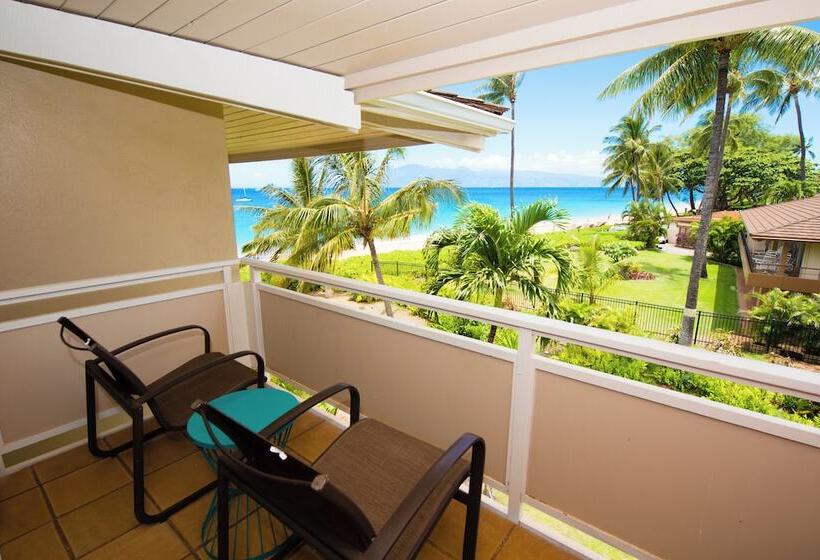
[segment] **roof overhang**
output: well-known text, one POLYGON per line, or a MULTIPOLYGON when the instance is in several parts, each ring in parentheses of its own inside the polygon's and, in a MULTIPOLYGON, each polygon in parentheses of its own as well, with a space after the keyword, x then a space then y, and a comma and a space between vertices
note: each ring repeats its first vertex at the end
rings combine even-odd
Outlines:
MULTIPOLYGON (((24 0, 76 18, 87 18, 96 24, 110 22, 135 32, 160 34, 323 72, 344 78, 345 88, 355 94, 356 103, 510 72, 527 70, 634 50, 820 18, 820 3, 815 0, 449 0, 356 1, 312 2, 308 0, 225 1, 45 0, 24 0)), ((60 43, 62 32, 60 28, 50 40, 60 43)))
POLYGON ((362 128, 354 131, 283 117, 265 116, 253 111, 225 109, 227 150, 230 162, 243 162, 309 156, 350 151, 368 150, 436 143, 473 151, 483 150, 485 138, 512 131, 515 121, 431 93, 416 92, 362 104, 362 128))
POLYGON ((223 103, 229 106, 302 119, 352 129, 360 128, 360 107, 354 103, 353 94, 345 89, 343 79, 329 74, 251 55, 144 30, 14 1, 0 0, 0 54, 16 58, 223 103))

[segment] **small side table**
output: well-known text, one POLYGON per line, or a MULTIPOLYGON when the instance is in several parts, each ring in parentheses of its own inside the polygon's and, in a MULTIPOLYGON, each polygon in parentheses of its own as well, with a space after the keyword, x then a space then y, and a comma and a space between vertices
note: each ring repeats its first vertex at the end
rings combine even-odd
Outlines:
MULTIPOLYGON (((272 556, 289 536, 289 530, 263 508, 259 507, 250 497, 234 488, 230 488, 230 506, 229 504, 231 557, 235 559, 258 560, 272 556)), ((299 403, 291 393, 272 388, 256 388, 243 390, 227 394, 213 400, 209 404, 249 429, 257 433, 299 403)), ((199 448, 207 462, 216 470, 216 445, 210 437, 199 414, 193 414, 187 424, 188 435, 199 448)), ((201 538, 203 549, 213 560, 217 558, 216 494, 214 494, 201 528, 201 538)), ((285 448, 292 428, 289 424, 270 439, 272 444, 280 448, 285 448)), ((221 445, 228 448, 234 447, 233 442, 220 430, 213 425, 214 433, 221 445)))

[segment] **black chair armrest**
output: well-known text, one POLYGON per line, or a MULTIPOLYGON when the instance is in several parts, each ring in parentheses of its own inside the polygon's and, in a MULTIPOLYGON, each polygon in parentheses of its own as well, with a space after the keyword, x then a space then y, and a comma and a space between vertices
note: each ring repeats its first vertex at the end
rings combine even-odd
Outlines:
POLYGON ((252 351, 240 351, 220 357, 202 366, 190 370, 179 376, 160 383, 134 401, 140 405, 145 403, 182 382, 203 372, 226 363, 245 356, 252 356, 256 359, 257 385, 263 387, 265 380, 265 370, 263 358, 258 354, 252 351))
MULTIPOLYGON (((152 341, 184 331, 197 329, 202 331, 204 339, 204 353, 209 353, 211 350, 211 342, 210 335, 207 329, 199 325, 192 324, 178 327, 158 332, 144 337, 119 347, 109 352, 113 355, 116 355, 136 347, 152 341)), ((102 358, 97 358, 95 363, 100 363, 102 358)))
POLYGON ((267 438, 276 433, 300 416, 314 407, 327 400, 332 396, 346 390, 350 392, 350 421, 351 425, 359 421, 360 415, 360 398, 358 390, 352 385, 347 383, 339 383, 325 389, 315 394, 311 397, 305 400, 278 418, 259 432, 261 436, 267 438))
POLYGON ((366 558, 384 558, 389 552, 413 518, 429 496, 442 481, 450 469, 472 448, 470 476, 479 476, 483 475, 483 468, 485 449, 484 440, 479 436, 469 433, 465 433, 452 444, 428 470, 387 521, 367 551, 366 558))

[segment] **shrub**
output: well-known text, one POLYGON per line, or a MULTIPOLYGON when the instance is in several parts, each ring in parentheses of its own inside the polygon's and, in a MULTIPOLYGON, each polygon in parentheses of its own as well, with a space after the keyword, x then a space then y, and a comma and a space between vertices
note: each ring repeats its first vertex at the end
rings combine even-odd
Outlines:
POLYGON ((627 239, 641 242, 646 249, 655 249, 659 241, 665 234, 671 219, 665 207, 660 203, 643 200, 636 202, 632 202, 628 208, 623 213, 623 217, 629 220, 626 232, 627 239))
POLYGON ((614 263, 617 263, 625 259, 636 256, 638 253, 637 249, 631 244, 627 242, 613 242, 603 246, 602 250, 607 257, 614 263))
POLYGON ((736 336, 732 332, 715 329, 710 334, 710 341, 705 345, 706 349, 716 352, 737 356, 742 356, 742 350, 736 336))
MULTIPOLYGON (((741 266, 740 250, 738 239, 738 235, 744 233, 745 229, 744 223, 739 219, 731 217, 725 217, 710 224, 707 245, 708 250, 712 253, 712 258, 716 261, 736 266, 741 266)), ((694 223, 690 231, 690 235, 693 240, 697 237, 699 223, 694 223)))
POLYGON ((630 280, 653 280, 657 277, 652 273, 643 270, 639 264, 630 262, 622 262, 618 264, 619 270, 619 274, 623 279, 630 280))

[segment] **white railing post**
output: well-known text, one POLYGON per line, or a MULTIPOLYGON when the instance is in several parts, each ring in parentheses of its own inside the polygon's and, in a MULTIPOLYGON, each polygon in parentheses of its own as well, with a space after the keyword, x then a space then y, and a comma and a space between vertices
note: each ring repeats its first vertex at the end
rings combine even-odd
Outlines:
POLYGON ((251 281, 250 286, 252 294, 252 312, 254 320, 254 339, 256 348, 254 350, 265 359, 263 328, 262 330, 262 323, 261 302, 258 285, 262 282, 262 272, 250 264, 251 281))
POLYGON ((533 359, 534 345, 534 333, 526 329, 518 329, 518 347, 513 369, 507 461, 508 509, 507 516, 510 521, 518 523, 520 519, 522 502, 525 494, 534 401, 535 364, 533 359))
POLYGON ((232 296, 231 292, 232 280, 232 271, 231 267, 227 266, 222 268, 223 288, 223 303, 225 311, 226 326, 228 342, 228 348, 230 354, 236 351, 236 345, 234 317, 232 311, 232 296))

